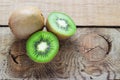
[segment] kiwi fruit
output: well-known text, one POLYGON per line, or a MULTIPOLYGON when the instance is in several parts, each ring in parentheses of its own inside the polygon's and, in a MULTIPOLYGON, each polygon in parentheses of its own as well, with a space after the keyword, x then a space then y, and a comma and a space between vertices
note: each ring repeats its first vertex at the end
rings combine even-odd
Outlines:
POLYGON ((26 43, 26 47, 27 55, 35 62, 42 63, 46 63, 51 61, 55 56, 58 52, 59 48, 59 43, 58 39, 53 33, 45 31, 39 31, 37 32, 36 32, 29 37, 26 43))
POLYGON ((9 23, 8 23, 11 30, 15 36, 19 39, 26 39, 33 33, 39 30, 43 29, 44 23, 44 18, 41 11, 40 12, 39 8, 35 7, 23 7, 25 8, 21 8, 14 11, 11 15, 9 19, 9 23))
POLYGON ((76 26, 74 22, 67 14, 59 12, 51 12, 48 16, 47 23, 46 21, 47 30, 53 33, 61 40, 62 40, 66 39, 75 34, 76 30, 76 26))

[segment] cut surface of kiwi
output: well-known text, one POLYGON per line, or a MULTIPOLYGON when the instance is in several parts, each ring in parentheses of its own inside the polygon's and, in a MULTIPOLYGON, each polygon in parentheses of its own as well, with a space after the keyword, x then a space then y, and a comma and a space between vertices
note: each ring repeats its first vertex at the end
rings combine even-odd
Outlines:
POLYGON ((32 35, 31 36, 27 41, 26 45, 27 55, 34 61, 40 63, 46 63, 51 61, 55 56, 58 52, 59 48, 59 42, 56 36, 50 32, 43 31, 39 31, 37 32, 32 35))
POLYGON ((74 22, 69 16, 64 13, 58 12, 53 12, 49 14, 46 25, 47 25, 47 30, 52 32, 57 35, 58 38, 61 39, 66 39, 71 36, 75 34, 76 30, 76 26, 74 22))

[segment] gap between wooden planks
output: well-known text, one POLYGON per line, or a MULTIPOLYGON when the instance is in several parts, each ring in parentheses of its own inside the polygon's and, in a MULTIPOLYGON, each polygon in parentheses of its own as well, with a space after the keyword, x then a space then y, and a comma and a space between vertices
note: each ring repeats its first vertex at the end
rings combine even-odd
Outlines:
MULTIPOLYGON (((120 26, 116 25, 112 26, 111 25, 105 26, 93 25, 78 25, 75 27, 80 28, 120 28, 120 26)), ((0 27, 10 27, 7 25, 0 25, 0 27)))

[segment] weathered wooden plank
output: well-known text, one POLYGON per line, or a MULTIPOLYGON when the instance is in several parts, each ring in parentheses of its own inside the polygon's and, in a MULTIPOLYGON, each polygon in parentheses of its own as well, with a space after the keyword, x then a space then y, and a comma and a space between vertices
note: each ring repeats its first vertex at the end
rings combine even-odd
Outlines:
POLYGON ((8 19, 10 15, 13 10, 19 8, 17 7, 31 6, 35 6, 39 7, 42 11, 45 17, 47 18, 48 14, 53 11, 59 11, 64 12, 71 16, 75 21, 77 25, 120 25, 120 17, 119 13, 120 9, 120 1, 118 0, 91 0, 93 1, 89 0, 65 0, 67 1, 61 0, 56 0, 52 1, 48 0, 28 0, 30 1, 26 0, 0 0, 0 24, 4 25, 8 24, 8 19))
POLYGON ((31 61, 29 59, 26 55, 25 52, 25 41, 20 41, 16 40, 14 36, 12 34, 9 28, 0 28, 0 65, 1 63, 0 70, 0 79, 22 79, 20 78, 29 79, 38 78, 44 80, 44 79, 47 80, 51 79, 58 80, 64 79, 67 80, 91 80, 89 79, 97 80, 120 79, 120 33, 118 29, 94 28, 91 29, 87 28, 79 28, 77 29, 77 33, 69 39, 64 41, 60 41, 60 50, 56 57, 55 56, 54 60, 49 63, 43 64, 34 63, 31 61), (25 63, 27 62, 31 63, 29 64, 25 63), (85 56, 88 54, 90 56, 85 56), (91 62, 91 57, 93 57, 91 62), (24 69, 22 70, 20 72, 20 69, 24 69), (22 61, 25 60, 25 62, 22 61), (16 60, 17 62, 17 63, 15 62, 16 60), (103 46, 106 45, 108 46, 103 46), (101 52, 104 51, 106 52, 101 52), (100 57, 103 56, 105 57, 100 57), (92 37, 91 35, 92 33, 92 37), (11 46, 12 44, 12 48, 11 46), (10 54, 9 52, 10 50, 10 54), (31 65, 32 63, 32 67, 31 65))

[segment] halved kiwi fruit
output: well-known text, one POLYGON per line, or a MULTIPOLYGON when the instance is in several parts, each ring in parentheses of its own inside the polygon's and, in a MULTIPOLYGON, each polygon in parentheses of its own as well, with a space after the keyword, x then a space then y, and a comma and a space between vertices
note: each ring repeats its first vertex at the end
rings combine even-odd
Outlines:
POLYGON ((53 33, 44 31, 39 31, 37 32, 36 32, 30 36, 26 43, 27 56, 28 55, 33 61, 40 63, 46 63, 51 61, 55 56, 58 52, 59 48, 59 42, 57 38, 53 33))
POLYGON ((58 12, 53 12, 49 14, 46 25, 47 26, 47 30, 51 32, 52 32, 57 35, 57 37, 61 40, 66 39, 75 34, 76 30, 76 26, 74 22, 69 16, 64 13, 58 12))

